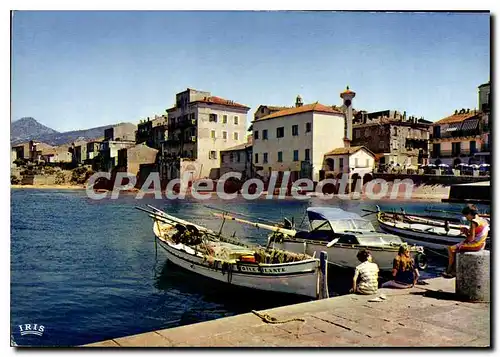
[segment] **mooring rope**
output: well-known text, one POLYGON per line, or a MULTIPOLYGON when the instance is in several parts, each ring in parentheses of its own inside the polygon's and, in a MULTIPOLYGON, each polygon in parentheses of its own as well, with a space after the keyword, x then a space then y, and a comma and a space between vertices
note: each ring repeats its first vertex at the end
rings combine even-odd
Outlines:
POLYGON ((263 320, 264 322, 272 324, 282 324, 294 321, 305 322, 305 319, 299 318, 295 318, 283 320, 278 320, 277 318, 273 317, 268 314, 260 313, 254 310, 250 311, 253 313, 263 320))

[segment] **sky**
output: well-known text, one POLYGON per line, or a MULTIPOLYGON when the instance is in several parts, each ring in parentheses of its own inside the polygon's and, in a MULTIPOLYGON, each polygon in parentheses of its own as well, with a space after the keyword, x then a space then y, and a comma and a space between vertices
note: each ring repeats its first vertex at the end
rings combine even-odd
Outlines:
POLYGON ((58 131, 76 130, 122 122, 132 122, 162 114, 175 103, 175 94, 189 88, 209 91, 213 95, 236 101, 250 107, 249 120, 260 104, 292 106, 299 93, 305 103, 319 102, 328 105, 341 105, 339 94, 347 85, 357 93, 352 105, 359 110, 376 111, 390 109, 436 121, 462 108, 478 107, 478 86, 490 80, 490 15, 486 13, 262 12, 192 12, 156 11, 152 12, 16 11, 12 21, 11 102, 11 121, 28 116, 58 131))

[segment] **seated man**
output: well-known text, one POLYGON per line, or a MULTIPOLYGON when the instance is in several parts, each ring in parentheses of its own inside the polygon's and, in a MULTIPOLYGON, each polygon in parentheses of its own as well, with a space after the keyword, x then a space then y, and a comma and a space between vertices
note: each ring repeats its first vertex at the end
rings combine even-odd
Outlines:
POLYGON ((362 294, 367 295, 376 294, 378 291, 378 274, 379 270, 378 265, 372 262, 372 258, 371 253, 367 250, 363 249, 358 252, 357 257, 361 263, 356 267, 355 272, 353 279, 353 286, 350 292, 362 294), (357 282, 359 277, 359 283, 357 282))

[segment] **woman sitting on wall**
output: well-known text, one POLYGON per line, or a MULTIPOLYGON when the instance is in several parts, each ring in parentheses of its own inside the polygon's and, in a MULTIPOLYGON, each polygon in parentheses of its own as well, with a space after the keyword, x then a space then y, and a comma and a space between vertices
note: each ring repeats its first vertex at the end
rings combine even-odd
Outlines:
POLYGON ((470 224, 470 228, 462 228, 461 232, 465 235, 466 239, 458 244, 448 247, 448 255, 449 259, 448 263, 448 267, 446 271, 443 275, 446 278, 453 278, 455 275, 455 263, 456 253, 462 251, 479 251, 484 249, 489 230, 489 224, 487 220, 478 215, 478 211, 475 205, 467 205, 462 211, 462 213, 470 224))

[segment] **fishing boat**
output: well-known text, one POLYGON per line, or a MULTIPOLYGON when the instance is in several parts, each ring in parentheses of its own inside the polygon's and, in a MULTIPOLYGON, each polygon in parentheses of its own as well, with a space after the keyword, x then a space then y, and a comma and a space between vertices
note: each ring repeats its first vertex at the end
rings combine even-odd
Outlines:
MULTIPOLYGON (((378 206, 377 218, 380 228, 385 231, 403 237, 405 241, 414 244, 420 244, 425 247, 437 250, 445 250, 450 246, 464 241, 465 237, 460 230, 463 228, 468 228, 468 225, 450 223, 451 219, 441 217, 429 218, 411 214, 406 214, 403 210, 402 213, 381 211, 378 206)), ((489 249, 489 237, 486 243, 486 249, 489 249)))
POLYGON ((320 260, 306 254, 298 254, 276 249, 269 249, 265 247, 248 245, 236 239, 223 237, 220 233, 173 216, 152 206, 147 206, 154 211, 136 207, 148 213, 153 220, 153 229, 155 236, 155 240, 165 251, 168 259, 176 265, 197 274, 216 280, 237 286, 253 289, 282 293, 293 294, 314 298, 328 297, 326 274, 322 274, 320 260))
MULTIPOLYGON (((370 221, 355 213, 345 211, 339 208, 327 207, 309 207, 306 211, 310 226, 310 230, 298 231, 292 228, 292 223, 287 219, 284 224, 273 226, 249 221, 226 215, 224 219, 231 219, 238 222, 250 224, 256 227, 272 230, 273 234, 269 234, 267 246, 276 249, 284 250, 301 254, 316 256, 322 251, 326 251, 328 255, 328 264, 349 268, 355 268, 360 263, 356 256, 359 250, 365 248, 371 252, 374 262, 378 264, 380 270, 385 271, 392 270, 394 259, 398 252, 400 246, 405 244, 399 236, 395 235, 377 232, 370 221)), ((427 260, 422 246, 409 246, 410 253, 420 268, 425 269, 427 265, 427 260)), ((215 214, 222 217, 223 215, 215 214)))

